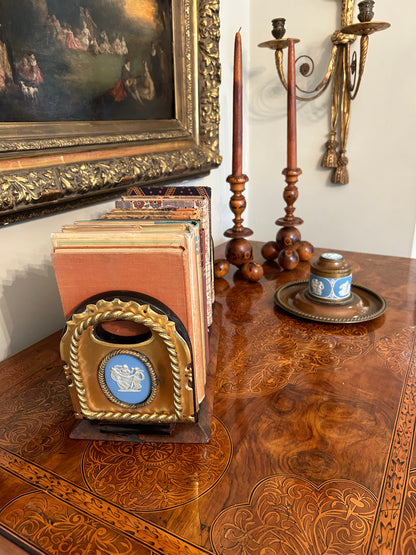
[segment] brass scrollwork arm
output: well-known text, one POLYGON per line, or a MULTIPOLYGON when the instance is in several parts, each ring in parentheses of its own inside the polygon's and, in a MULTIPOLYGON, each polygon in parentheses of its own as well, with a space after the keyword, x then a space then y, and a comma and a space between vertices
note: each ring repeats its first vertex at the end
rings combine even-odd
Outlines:
POLYGON ((356 84, 351 82, 351 75, 356 69, 355 64, 352 68, 348 60, 347 76, 348 74, 348 89, 351 100, 355 99, 360 87, 368 52, 369 39, 368 35, 363 35, 360 40, 360 55, 358 75, 358 80, 356 84))
MULTIPOLYGON (((297 95, 297 100, 310 101, 319 97, 327 88, 334 72, 337 53, 338 49, 337 45, 334 45, 331 52, 331 55, 325 75, 319 84, 314 88, 310 90, 303 89, 298 85, 296 85, 297 90, 308 96, 303 96, 297 95)), ((275 53, 275 61, 278 74, 282 84, 287 91, 287 84, 283 69, 283 51, 279 48, 275 53)), ((313 61, 311 58, 307 57, 311 62, 312 70, 310 70, 309 62, 302 64, 300 71, 303 75, 309 77, 313 72, 313 61)), ((296 61, 296 65, 302 59, 307 56, 300 56, 296 61)))

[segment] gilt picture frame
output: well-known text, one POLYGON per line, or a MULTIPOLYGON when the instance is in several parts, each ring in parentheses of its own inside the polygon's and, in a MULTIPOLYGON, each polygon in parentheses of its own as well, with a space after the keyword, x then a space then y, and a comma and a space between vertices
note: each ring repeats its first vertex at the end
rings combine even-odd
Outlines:
MULTIPOLYGON (((37 43, 39 53, 20 41, 6 25, 12 16, 2 17, 0 29, 0 103, 3 107, 0 113, 0 226, 117 197, 132 185, 167 183, 204 175, 221 163, 218 144, 220 67, 219 58, 219 0, 43 0, 39 2, 24 0, 29 5, 45 5, 40 24, 54 15, 62 31, 58 44, 52 25, 37 43), (60 105, 58 101, 65 90, 68 99, 74 99, 89 77, 88 88, 93 89, 90 70, 77 72, 85 80, 78 83, 75 70, 68 76, 69 60, 96 66, 104 60, 105 51, 91 51, 92 40, 83 52, 80 29, 75 33, 75 24, 81 28, 86 10, 99 33, 98 48, 105 27, 111 46, 114 35, 114 18, 106 24, 106 8, 117 3, 126 11, 119 23, 120 31, 126 33, 128 55, 117 57, 114 45, 102 67, 123 66, 116 79, 108 78, 99 95, 94 96, 94 109, 77 110, 75 100, 70 112, 68 100, 60 105), (172 63, 167 72, 166 90, 171 90, 167 108, 155 103, 151 86, 146 88, 146 74, 150 61, 150 33, 148 49, 143 42, 140 62, 132 33, 135 12, 143 14, 142 3, 164 9, 165 51, 172 63), (56 92, 57 104, 46 103, 46 92, 62 82, 66 85, 56 92), (59 1, 73 8, 72 18, 59 9, 59 1), (33 64, 39 64, 40 84, 35 80, 33 64), (45 47, 42 51, 41 45, 52 44, 50 65, 45 47), (24 73, 27 66, 32 66, 29 78, 24 73), (128 66, 132 79, 125 77, 128 66), (52 14, 51 5, 56 8, 52 14)), ((2 5, 12 5, 14 0, 6 0, 2 5)))

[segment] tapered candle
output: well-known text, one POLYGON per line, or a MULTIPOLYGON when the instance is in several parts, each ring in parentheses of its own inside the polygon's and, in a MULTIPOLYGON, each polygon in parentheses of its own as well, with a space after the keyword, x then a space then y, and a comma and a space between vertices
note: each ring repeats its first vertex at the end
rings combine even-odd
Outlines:
POLYGON ((238 31, 235 36, 234 55, 234 70, 233 93, 233 149, 232 170, 232 174, 236 176, 242 175, 242 91, 242 48, 240 31, 238 31))
POLYGON ((296 119, 296 85, 295 62, 295 57, 294 40, 290 38, 288 40, 288 67, 287 90, 287 159, 287 169, 297 169, 297 142, 296 119))

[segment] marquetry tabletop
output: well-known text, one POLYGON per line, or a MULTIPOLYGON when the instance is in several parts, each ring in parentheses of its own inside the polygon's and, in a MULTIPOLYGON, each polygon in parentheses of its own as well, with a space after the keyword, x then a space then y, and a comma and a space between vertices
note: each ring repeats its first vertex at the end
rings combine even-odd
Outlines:
MULTIPOLYGON (((361 323, 330 324, 295 317, 275 305, 274 293, 281 284, 308 279, 309 263, 302 261, 294 271, 282 271, 275 263, 264 262, 264 277, 254 284, 244 280, 236 269, 217 281, 213 324, 209 334, 212 347, 210 369, 214 391, 211 440, 206 444, 104 441, 68 438, 75 422, 59 352, 60 331, 0 364, 0 533, 0 553, 81 554, 257 554, 416 554, 416 454, 413 450, 416 409, 415 329, 416 260, 347 252, 342 254, 352 263, 353 282, 374 291, 388 302, 384 315, 361 323)), ((255 244, 256 260, 260 261, 259 244, 255 244)), ((222 257, 222 246, 215 255, 222 257)))

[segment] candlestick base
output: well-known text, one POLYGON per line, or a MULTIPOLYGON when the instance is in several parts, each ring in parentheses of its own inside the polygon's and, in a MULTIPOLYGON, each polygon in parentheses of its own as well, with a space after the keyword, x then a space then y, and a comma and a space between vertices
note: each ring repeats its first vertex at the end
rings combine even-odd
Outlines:
POLYGON ((283 196, 286 203, 285 212, 285 216, 277 219, 274 223, 282 228, 276 233, 276 240, 267 242, 262 249, 262 254, 265 259, 271 261, 276 259, 283 270, 290 270, 295 269, 299 262, 305 261, 309 260, 313 251, 313 247, 308 241, 301 241, 301 234, 297 227, 303 224, 303 219, 294 216, 295 209, 294 204, 298 197, 298 190, 296 184, 299 176, 302 172, 300 168, 293 169, 287 168, 282 172, 285 176, 287 184, 284 191, 283 196))
POLYGON ((227 261, 231 264, 240 268, 242 266, 247 262, 252 261, 253 258, 252 247, 251 243, 245 238, 234 238, 229 241, 226 245, 225 253, 227 261))
POLYGON ((244 227, 237 231, 235 231, 234 227, 229 229, 224 232, 224 236, 230 238, 242 238, 250 236, 254 233, 251 229, 244 227))
POLYGON ((279 252, 278 258, 278 262, 281 267, 285 270, 290 270, 295 269, 299 262, 299 256, 297 250, 294 248, 285 248, 279 252))
POLYGON ((294 217, 289 219, 285 217, 283 217, 276 220, 274 224, 285 227, 299 226, 299 225, 303 224, 303 220, 302 219, 298 217, 294 217))
POLYGON ((301 240, 301 234, 297 227, 291 226, 284 226, 277 232, 276 237, 276 245, 278 250, 280 251, 284 249, 292 247, 301 240))

